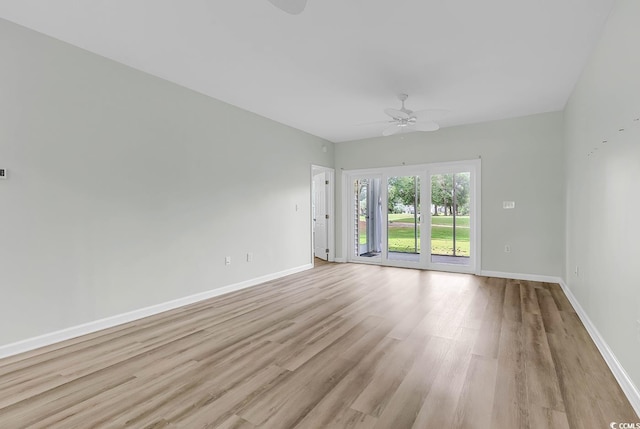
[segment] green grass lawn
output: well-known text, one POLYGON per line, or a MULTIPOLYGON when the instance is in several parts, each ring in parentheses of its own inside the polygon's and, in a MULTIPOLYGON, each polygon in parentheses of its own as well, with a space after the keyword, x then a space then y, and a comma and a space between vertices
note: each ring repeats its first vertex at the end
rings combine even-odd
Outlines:
MULTIPOLYGON (((391 252, 416 253, 415 244, 415 238, 414 229, 410 227, 392 227, 390 226, 388 230, 388 250, 391 252)), ((418 237, 417 245, 419 254, 420 248, 420 232, 418 229, 418 237)))
POLYGON ((410 214, 404 213, 400 214, 388 214, 388 219, 390 223, 413 223, 414 221, 414 216, 410 214))
MULTIPOLYGON (((432 226, 431 253, 441 255, 453 255, 453 228, 449 226, 432 226)), ((456 256, 470 256, 469 227, 456 227, 456 256)))
MULTIPOLYGON (((396 222, 409 223, 413 223, 414 219, 413 215, 405 213, 400 213, 402 214, 388 214, 388 219, 390 223, 396 222)), ((361 215, 360 217, 360 221, 364 221, 365 220, 365 216, 361 215)))
MULTIPOLYGON (((390 214, 389 217, 390 224, 388 230, 388 251, 395 252, 411 253, 415 252, 414 230, 412 227, 398 226, 394 226, 393 223, 413 223, 413 218, 406 214, 390 214)), ((433 225, 431 229, 432 233, 431 246, 431 253, 442 255, 453 255, 452 239, 453 237, 452 216, 432 216, 433 225)), ((456 255, 461 256, 470 256, 469 229, 469 220, 468 216, 461 216, 456 218, 456 255)), ((366 244, 366 235, 363 230, 360 235, 360 244, 366 244)), ((418 247, 417 251, 420 252, 420 232, 418 229, 418 247)))
MULTIPOLYGON (((410 214, 403 213, 405 214, 389 214, 388 217, 389 223, 414 223, 414 217, 410 214)), ((444 225, 453 226, 453 216, 431 216, 432 225, 444 225)), ((463 227, 469 227, 469 216, 456 216, 456 226, 463 227)), ((365 220, 363 216, 361 216, 361 220, 365 220)))
MULTIPOLYGON (((432 225, 453 226, 453 216, 432 216, 432 225)), ((456 227, 464 227, 469 228, 469 216, 456 216, 456 227)))

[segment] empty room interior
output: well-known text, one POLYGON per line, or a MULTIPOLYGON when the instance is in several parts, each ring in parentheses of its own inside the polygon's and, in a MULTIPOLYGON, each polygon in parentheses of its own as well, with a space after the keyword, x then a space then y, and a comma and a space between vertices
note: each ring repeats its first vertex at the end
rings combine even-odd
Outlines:
POLYGON ((0 13, 0 428, 479 428, 640 429, 640 232, 640 54, 640 2, 634 0, 486 2, 289 0, 92 2, 1 0, 0 13))

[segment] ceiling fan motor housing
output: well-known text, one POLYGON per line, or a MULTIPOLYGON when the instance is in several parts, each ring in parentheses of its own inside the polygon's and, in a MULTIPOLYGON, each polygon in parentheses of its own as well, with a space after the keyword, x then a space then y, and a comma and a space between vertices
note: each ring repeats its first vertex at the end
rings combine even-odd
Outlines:
POLYGON ((422 117, 420 112, 417 114, 405 107, 405 103, 409 94, 401 93, 397 95, 402 105, 400 109, 395 109, 391 108, 385 109, 385 113, 392 118, 392 125, 384 130, 382 135, 387 136, 393 134, 410 126, 415 126, 419 125, 416 129, 420 131, 434 131, 439 129, 439 125, 433 121, 422 122, 418 122, 418 116, 422 117))

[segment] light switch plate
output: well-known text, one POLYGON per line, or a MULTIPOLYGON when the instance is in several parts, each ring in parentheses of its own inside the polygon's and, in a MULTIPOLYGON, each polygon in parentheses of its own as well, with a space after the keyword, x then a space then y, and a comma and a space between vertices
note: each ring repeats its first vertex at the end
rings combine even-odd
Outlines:
POLYGON ((503 208, 506 209, 514 209, 515 207, 515 201, 503 201, 503 208))
POLYGON ((7 170, 3 168, 0 168, 0 179, 6 179, 7 177, 7 170))

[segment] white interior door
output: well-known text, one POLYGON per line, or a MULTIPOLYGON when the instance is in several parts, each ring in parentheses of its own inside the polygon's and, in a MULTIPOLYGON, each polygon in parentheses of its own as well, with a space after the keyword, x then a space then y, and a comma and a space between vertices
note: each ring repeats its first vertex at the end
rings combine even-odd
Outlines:
POLYGON ((329 180, 328 173, 324 171, 313 175, 313 220, 314 242, 314 256, 324 260, 328 260, 328 229, 327 225, 328 209, 327 199, 328 195, 327 189, 329 180))

